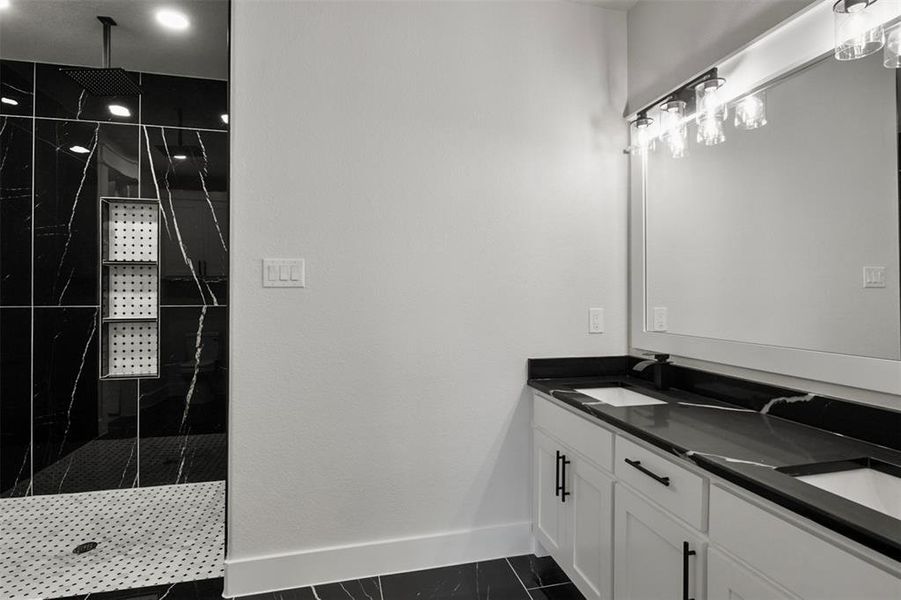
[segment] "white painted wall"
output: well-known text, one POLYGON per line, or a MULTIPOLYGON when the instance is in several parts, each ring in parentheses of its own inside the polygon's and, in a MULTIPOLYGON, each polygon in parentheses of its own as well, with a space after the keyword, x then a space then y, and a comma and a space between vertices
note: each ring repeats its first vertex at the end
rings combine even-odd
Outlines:
POLYGON ((628 36, 629 112, 634 111, 653 101, 777 25, 783 20, 816 0, 640 0, 628 13, 628 36))
POLYGON ((524 365, 527 357, 620 354, 626 352, 626 292, 627 160, 625 156, 626 42, 625 13, 579 3, 325 3, 237 0, 233 7, 232 88, 232 353, 227 593, 235 594, 479 558, 527 547, 529 519, 529 408, 524 365), (308 287, 303 290, 261 289, 261 257, 305 257, 308 287), (606 308, 607 333, 587 335, 589 306, 606 308))
POLYGON ((646 217, 647 328, 652 329, 653 307, 667 307, 669 333, 897 360, 901 358, 899 302, 898 175, 895 72, 883 68, 881 55, 844 64, 829 58, 775 85, 767 91, 768 125, 756 131, 739 131, 726 124, 726 143, 708 148, 690 141, 689 156, 673 160, 663 144, 648 155, 646 217), (885 266, 887 278, 885 289, 863 289, 863 266, 885 266))

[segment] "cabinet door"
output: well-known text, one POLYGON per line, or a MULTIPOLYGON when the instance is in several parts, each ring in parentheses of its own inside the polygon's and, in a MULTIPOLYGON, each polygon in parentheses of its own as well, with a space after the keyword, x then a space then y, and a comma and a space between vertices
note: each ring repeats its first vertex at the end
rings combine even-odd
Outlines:
POLYGON ((707 597, 719 600, 794 600, 793 596, 778 589, 715 549, 711 547, 708 551, 707 574, 707 597))
POLYGON ((577 457, 567 456, 571 461, 566 470, 566 489, 571 492, 566 502, 570 531, 567 537, 572 552, 570 577, 588 600, 609 600, 612 596, 613 491, 614 481, 589 463, 577 457))
POLYGON ((539 431, 533 429, 533 533, 539 542, 559 563, 565 562, 562 557, 566 534, 564 514, 564 505, 557 493, 557 489, 559 473, 557 455, 562 449, 561 445, 539 431))
POLYGON ((677 522, 619 484, 615 490, 615 532, 614 573, 615 597, 619 600, 702 600, 705 547, 692 531, 677 522))

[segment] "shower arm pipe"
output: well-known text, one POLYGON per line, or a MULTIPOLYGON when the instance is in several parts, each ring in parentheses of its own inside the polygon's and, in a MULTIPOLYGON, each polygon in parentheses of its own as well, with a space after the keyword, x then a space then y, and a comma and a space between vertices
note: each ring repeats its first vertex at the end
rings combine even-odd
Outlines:
POLYGON ((111 65, 111 31, 112 27, 117 25, 116 21, 110 17, 106 16, 98 16, 97 18, 103 26, 102 55, 102 68, 109 68, 111 65))

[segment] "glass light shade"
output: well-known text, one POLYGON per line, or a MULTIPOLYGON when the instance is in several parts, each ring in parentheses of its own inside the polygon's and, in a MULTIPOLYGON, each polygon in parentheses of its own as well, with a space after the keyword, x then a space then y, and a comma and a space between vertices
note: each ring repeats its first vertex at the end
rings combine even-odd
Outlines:
POLYGON ((726 81, 721 78, 714 78, 701 82, 695 86, 696 115, 696 119, 699 125, 704 120, 711 118, 721 121, 725 120, 727 116, 727 108, 721 97, 721 90, 726 81))
POLYGON ((660 107, 661 127, 662 135, 673 158, 681 158, 685 156, 687 152, 687 142, 688 132, 687 123, 684 121, 686 109, 686 102, 678 100, 673 100, 663 103, 660 107))
POLYGON ((835 24, 835 58, 841 61, 856 60, 870 55, 882 49, 885 44, 885 34, 883 26, 875 17, 873 11, 868 9, 874 0, 838 0, 833 8, 835 24))
POLYGON ((638 154, 643 154, 648 150, 654 150, 656 135, 655 123, 654 119, 646 116, 641 116, 631 123, 632 131, 632 140, 633 148, 638 154))
POLYGON ((756 93, 747 96, 736 103, 734 110, 734 124, 736 128, 744 130, 752 130, 765 126, 767 121, 766 92, 762 90, 756 93))
POLYGON ((886 68, 901 68, 901 24, 895 26, 886 33, 886 40, 884 50, 884 59, 883 63, 886 68))
POLYGON ((725 142, 724 124, 724 120, 715 115, 711 115, 698 120, 697 142, 706 146, 711 146, 725 142))

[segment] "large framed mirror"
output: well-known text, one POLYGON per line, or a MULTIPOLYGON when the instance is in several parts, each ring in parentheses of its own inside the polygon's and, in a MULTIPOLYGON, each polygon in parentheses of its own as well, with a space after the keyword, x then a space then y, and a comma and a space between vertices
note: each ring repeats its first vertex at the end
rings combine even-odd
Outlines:
MULTIPOLYGON (((707 144, 700 126, 689 120, 686 151, 673 147, 664 136, 632 155, 632 347, 664 352, 695 359, 894 394, 901 393, 901 244, 899 237, 899 111, 899 70, 885 67, 882 53, 845 63, 812 42, 789 68, 747 85, 729 103, 715 144, 707 144), (765 110, 749 126, 743 100, 753 96, 755 110, 765 110)), ((796 39, 804 29, 795 20, 731 59, 736 70, 751 62, 789 27, 796 39)), ((811 12, 800 18, 816 41, 824 21, 811 12)))

